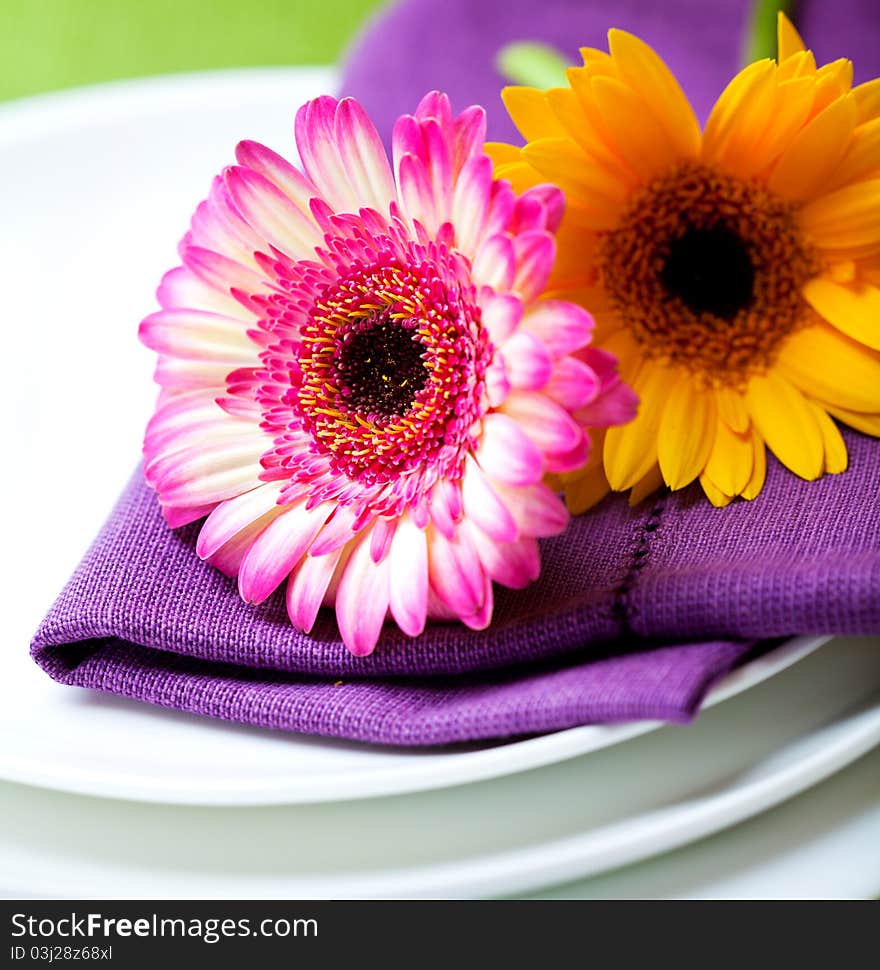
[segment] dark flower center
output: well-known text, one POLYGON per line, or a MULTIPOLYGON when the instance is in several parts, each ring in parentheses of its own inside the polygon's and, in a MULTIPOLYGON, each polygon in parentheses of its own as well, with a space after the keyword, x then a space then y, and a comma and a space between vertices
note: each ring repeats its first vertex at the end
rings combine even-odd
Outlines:
POLYGON ((684 162, 661 175, 632 195, 615 228, 600 236, 597 252, 597 280, 604 288, 617 317, 639 345, 643 355, 689 369, 715 385, 742 386, 752 374, 762 373, 774 358, 783 340, 809 320, 809 309, 801 289, 820 269, 818 258, 800 228, 794 207, 756 180, 740 179, 697 162, 684 162))
POLYGON ((397 321, 380 318, 370 327, 348 331, 340 345, 336 362, 336 370, 343 394, 353 410, 363 414, 386 419, 405 414, 412 406, 416 394, 425 386, 429 373, 423 358, 425 347, 418 339, 414 331, 397 321))
POLYGON ((754 296, 755 270, 749 253, 741 237, 722 223, 708 228, 688 227, 683 234, 669 243, 669 249, 661 273, 661 281, 671 295, 679 298, 695 313, 709 313, 731 322, 739 312, 751 306, 754 296))

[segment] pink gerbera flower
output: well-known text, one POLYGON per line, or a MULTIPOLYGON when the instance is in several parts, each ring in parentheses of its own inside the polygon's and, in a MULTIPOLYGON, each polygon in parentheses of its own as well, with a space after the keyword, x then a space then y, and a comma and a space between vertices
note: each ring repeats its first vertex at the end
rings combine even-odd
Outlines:
POLYGON ((306 104, 296 115, 296 140, 306 175, 262 145, 245 141, 196 211, 180 249, 183 264, 166 274, 157 293, 161 310, 142 321, 140 338, 160 355, 156 377, 163 390, 145 438, 146 474, 172 527, 207 516, 199 534, 197 553, 237 580, 243 599, 259 604, 286 580, 288 613, 295 626, 309 632, 321 604, 334 604, 342 638, 355 655, 371 653, 388 613, 405 633, 417 636, 428 617, 458 618, 475 629, 490 623, 493 580, 519 589, 539 573, 538 537, 557 534, 568 521, 563 503, 542 480, 547 472, 565 472, 585 463, 590 445, 583 426, 616 423, 631 417, 635 405, 609 354, 587 348, 593 323, 585 311, 570 303, 540 298, 554 259, 554 233, 562 214, 562 196, 555 187, 539 186, 517 198, 507 182, 493 180, 491 160, 483 154, 484 112, 476 106, 453 118, 447 97, 434 92, 395 126, 393 172, 371 121, 355 101, 323 97, 306 104))

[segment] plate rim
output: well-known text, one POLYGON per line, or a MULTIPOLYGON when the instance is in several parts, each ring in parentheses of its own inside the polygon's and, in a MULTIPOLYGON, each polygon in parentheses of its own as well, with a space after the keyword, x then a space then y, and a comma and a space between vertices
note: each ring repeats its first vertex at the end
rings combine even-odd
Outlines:
MULTIPOLYGON (((95 772, 91 775, 59 774, 57 765, 52 773, 32 770, 12 752, 0 756, 0 776, 1 780, 73 794, 153 804, 228 807, 310 804, 388 797, 436 790, 500 778, 577 758, 642 736, 665 726, 662 721, 642 721, 608 725, 585 725, 467 751, 420 755, 418 761, 376 769, 364 788, 364 776, 351 781, 346 775, 308 776, 304 782, 295 778, 260 786, 246 785, 237 790, 172 789, 153 790, 123 781, 118 774, 95 772), (437 756, 444 759, 446 773, 438 776, 437 756)), ((700 709, 708 709, 734 697, 780 673, 828 643, 833 637, 795 637, 733 670, 710 691, 700 709)))

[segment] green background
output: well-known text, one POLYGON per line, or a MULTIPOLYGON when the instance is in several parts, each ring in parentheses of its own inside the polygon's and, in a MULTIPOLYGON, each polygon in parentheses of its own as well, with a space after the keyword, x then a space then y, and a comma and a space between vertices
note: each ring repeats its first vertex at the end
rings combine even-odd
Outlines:
POLYGON ((67 87, 116 79, 171 72, 262 65, 321 64, 335 62, 366 19, 384 3, 380 0, 0 0, 0 100, 67 87))

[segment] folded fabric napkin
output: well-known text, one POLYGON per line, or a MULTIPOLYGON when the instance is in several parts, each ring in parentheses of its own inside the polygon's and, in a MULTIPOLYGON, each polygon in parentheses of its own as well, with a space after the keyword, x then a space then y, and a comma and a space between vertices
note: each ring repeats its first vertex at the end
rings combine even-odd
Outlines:
MULTIPOLYGON (((488 139, 520 143, 521 139, 500 101, 500 89, 509 81, 496 68, 497 53, 509 42, 536 41, 550 45, 572 64, 580 63, 579 47, 604 47, 610 26, 634 32, 661 54, 689 97, 699 118, 705 119, 715 100, 739 68, 752 4, 738 0, 666 0, 662 3, 634 0, 501 0, 403 0, 383 10, 352 48, 343 72, 340 93, 358 98, 389 142, 394 119, 411 110, 414 98, 431 89, 443 89, 456 105, 483 104, 488 110, 488 139)), ((797 25, 822 64, 844 55, 854 61, 856 83, 876 76, 880 54, 876 42, 880 8, 875 0, 801 0, 796 4, 797 25)))
POLYGON ((548 731, 583 724, 638 719, 685 721, 693 716, 710 685, 756 649, 756 640, 800 634, 880 634, 880 518, 876 513, 880 476, 880 445, 854 432, 844 432, 851 457, 851 471, 810 483, 798 480, 771 459, 766 486, 757 500, 714 510, 696 488, 656 497, 631 510, 623 496, 611 496, 589 514, 576 518, 563 536, 542 543, 544 570, 539 581, 523 591, 498 590, 496 619, 488 630, 476 633, 458 624, 434 624, 419 638, 409 639, 389 624, 374 655, 357 659, 340 642, 330 610, 308 637, 291 628, 280 595, 257 608, 242 602, 233 582, 195 556, 195 526, 171 531, 162 519, 155 496, 138 472, 33 640, 33 657, 53 678, 68 684, 104 690, 165 706, 262 726, 392 744, 429 745, 548 731))

